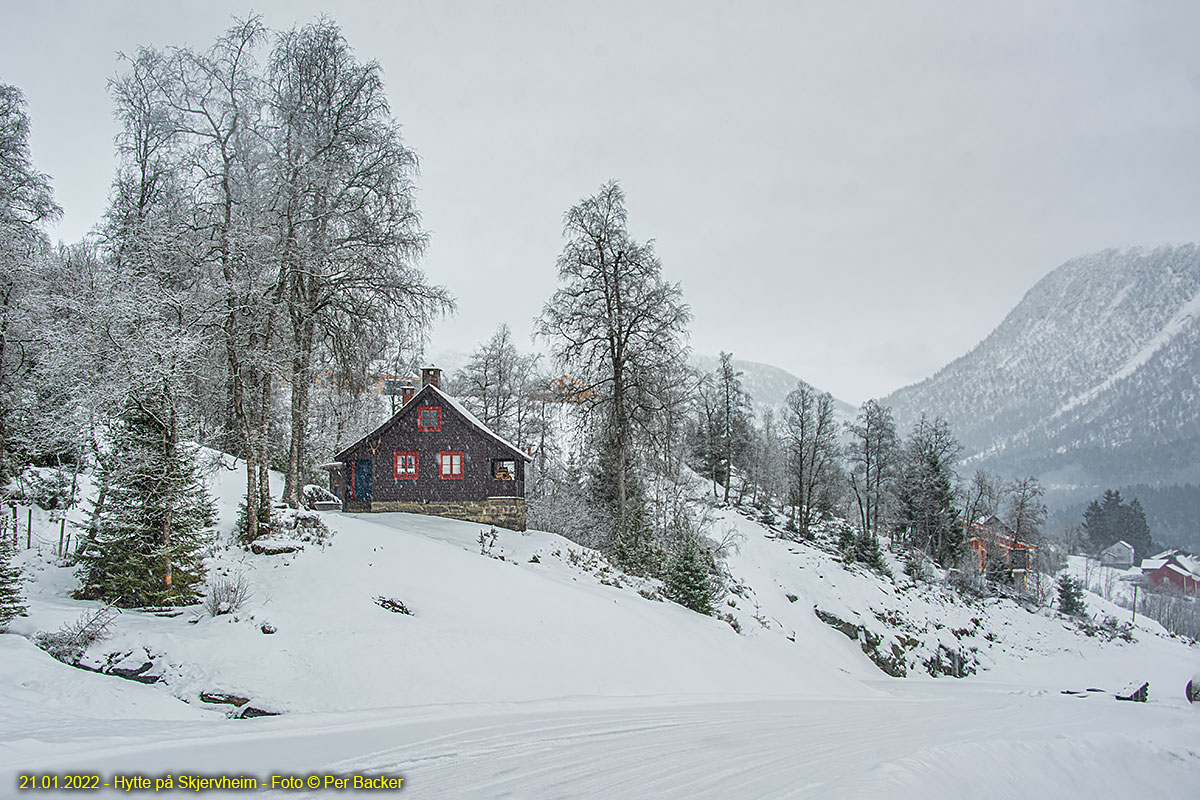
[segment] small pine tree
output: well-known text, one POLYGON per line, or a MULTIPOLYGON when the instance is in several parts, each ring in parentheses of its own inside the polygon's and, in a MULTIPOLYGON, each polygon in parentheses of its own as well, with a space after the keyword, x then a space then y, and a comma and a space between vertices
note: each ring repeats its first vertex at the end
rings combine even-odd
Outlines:
POLYGON ((710 560, 692 536, 685 536, 675 549, 667 564, 667 570, 664 579, 666 594, 672 600, 694 611, 708 615, 712 615, 712 583, 710 575, 710 560))
POLYGON ((21 592, 21 570, 11 563, 16 551, 6 525, 0 527, 0 630, 4 629, 14 618, 23 614, 26 608, 21 592))
POLYGON ((1086 613, 1086 607, 1084 599, 1084 590, 1080 583, 1069 575, 1063 575, 1058 581, 1057 585, 1059 605, 1059 610, 1065 614, 1079 616, 1086 613))
POLYGON ((214 513, 197 470, 194 456, 174 435, 175 427, 164 408, 131 401, 108 430, 114 449, 103 459, 99 472, 104 501, 94 504, 92 527, 79 554, 83 586, 79 596, 104 600, 121 607, 188 604, 197 600, 197 588, 204 578, 202 549, 205 544, 204 529, 212 524, 214 513))

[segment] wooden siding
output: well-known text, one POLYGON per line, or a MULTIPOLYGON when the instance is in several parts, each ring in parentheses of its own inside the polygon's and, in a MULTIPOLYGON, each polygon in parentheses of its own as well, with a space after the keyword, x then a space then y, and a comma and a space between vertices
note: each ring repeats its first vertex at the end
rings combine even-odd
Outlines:
POLYGON ((338 455, 337 460, 347 466, 331 473, 331 489, 344 503, 347 511, 407 509, 413 504, 474 504, 493 498, 520 498, 523 524, 525 459, 467 418, 435 391, 426 386, 385 424, 338 455), (462 452, 462 478, 446 479, 439 477, 439 456, 440 452, 462 452), (351 478, 354 463, 365 460, 372 462, 369 499, 353 491, 351 484, 360 483, 351 478), (397 478, 394 466, 395 452, 417 452, 418 473, 416 478, 397 478), (418 408, 438 405, 442 410, 440 431, 418 430, 418 408), (495 479, 492 465, 496 460, 510 462, 511 480, 495 479))

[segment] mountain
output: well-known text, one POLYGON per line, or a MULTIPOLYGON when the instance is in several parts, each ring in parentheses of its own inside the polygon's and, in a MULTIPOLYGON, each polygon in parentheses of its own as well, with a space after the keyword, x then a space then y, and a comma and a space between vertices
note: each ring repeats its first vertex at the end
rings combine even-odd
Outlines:
POLYGON ((1200 257, 1200 246, 1192 245, 1105 251, 1068 261, 1038 282, 990 335, 968 353, 920 383, 899 390, 882 401, 891 406, 902 431, 923 413, 947 418, 963 446, 968 468, 978 466, 1010 476, 1035 474, 1060 495, 1078 497, 1106 486, 1134 484, 1177 484, 1200 479, 1200 257))
MULTIPOLYGON (((735 359, 731 360, 735 369, 742 373, 741 380, 744 388, 752 398, 756 409, 761 410, 767 407, 772 407, 778 410, 784 407, 787 395, 796 388, 801 379, 781 368, 757 362, 735 359)), ((691 361, 693 366, 705 372, 713 372, 721 362, 718 356, 693 354, 691 361)), ((858 409, 849 403, 835 398, 834 403, 835 415, 839 422, 853 421, 858 409)))

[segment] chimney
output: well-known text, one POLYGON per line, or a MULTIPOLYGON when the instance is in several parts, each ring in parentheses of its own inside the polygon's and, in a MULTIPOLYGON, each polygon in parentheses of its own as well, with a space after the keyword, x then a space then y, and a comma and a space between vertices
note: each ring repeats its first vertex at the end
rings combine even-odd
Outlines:
POLYGON ((410 384, 406 384, 401 387, 401 400, 402 406, 408 404, 413 398, 415 394, 415 388, 410 384))
POLYGON ((422 388, 431 385, 440 390, 440 382, 442 370, 434 367, 427 367, 422 369, 422 388))

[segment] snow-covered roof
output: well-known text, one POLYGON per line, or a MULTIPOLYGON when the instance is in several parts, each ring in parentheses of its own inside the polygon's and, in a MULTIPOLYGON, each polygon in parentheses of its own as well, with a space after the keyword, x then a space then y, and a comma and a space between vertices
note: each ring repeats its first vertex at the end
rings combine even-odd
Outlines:
POLYGON ((1155 558, 1151 559, 1144 559, 1142 562, 1142 571, 1153 571, 1159 569, 1167 563, 1167 559, 1163 558, 1155 558))
POLYGON ((1173 563, 1168 563, 1165 568, 1170 571, 1194 580, 1198 577, 1177 564, 1173 563))
POLYGON ((435 392, 446 402, 473 424, 496 441, 519 454, 521 458, 528 462, 532 461, 532 457, 508 440, 494 432, 467 409, 461 402, 447 394, 438 387, 430 384, 427 388, 435 392))
POLYGON ((1125 550, 1132 552, 1135 548, 1133 546, 1123 540, 1121 540, 1107 547, 1104 552, 1109 552, 1119 548, 1125 550))

